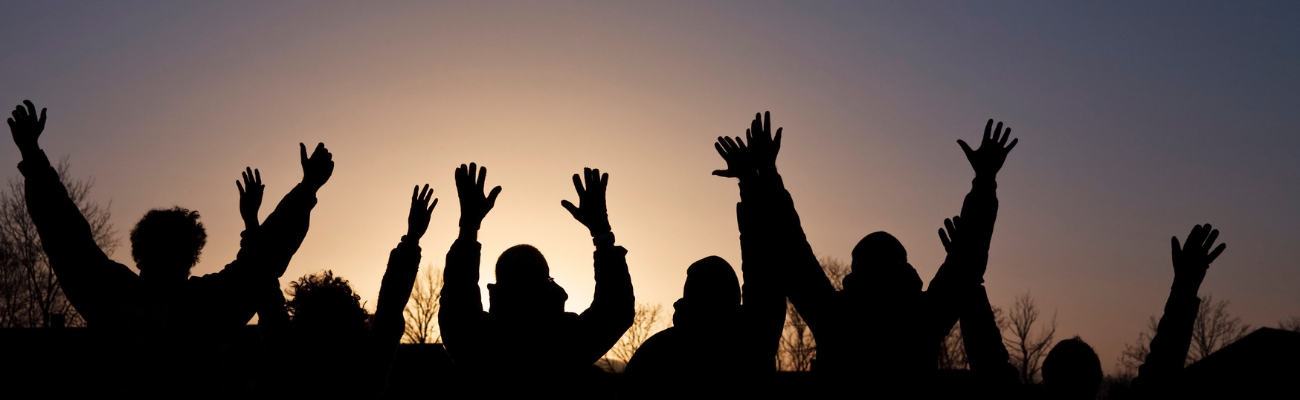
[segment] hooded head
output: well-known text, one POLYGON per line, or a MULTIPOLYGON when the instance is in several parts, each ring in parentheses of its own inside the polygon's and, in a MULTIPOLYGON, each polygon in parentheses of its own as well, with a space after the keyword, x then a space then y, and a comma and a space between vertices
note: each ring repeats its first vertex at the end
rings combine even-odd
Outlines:
POLYGON ((133 258, 143 277, 183 280, 190 275, 190 270, 197 262, 202 249, 206 242, 206 232, 197 212, 179 207, 168 209, 156 209, 148 211, 130 232, 133 258))
POLYGON ((1077 336, 1076 337, 1058 342, 1048 354, 1043 362, 1042 371, 1043 382, 1050 396, 1057 399, 1091 399, 1095 398, 1102 379, 1102 371, 1099 359, 1094 350, 1077 336))
POLYGON ((498 259, 495 269, 496 283, 488 285, 490 296, 490 312, 497 314, 540 315, 564 312, 564 303, 567 299, 567 293, 550 278, 548 264, 538 249, 530 245, 523 244, 512 247, 503 252, 498 259))
POLYGON ((921 291, 922 281, 914 268, 908 263, 906 250, 895 237, 882 231, 869 234, 858 243, 853 250, 851 272, 844 280, 844 289, 886 295, 913 294, 921 291))
POLYGON ((687 277, 683 292, 683 297, 675 303, 674 323, 678 325, 697 323, 701 321, 719 321, 728 319, 733 311, 737 310, 741 303, 741 291, 738 279, 732 266, 722 258, 715 256, 710 256, 695 262, 687 269, 687 277))

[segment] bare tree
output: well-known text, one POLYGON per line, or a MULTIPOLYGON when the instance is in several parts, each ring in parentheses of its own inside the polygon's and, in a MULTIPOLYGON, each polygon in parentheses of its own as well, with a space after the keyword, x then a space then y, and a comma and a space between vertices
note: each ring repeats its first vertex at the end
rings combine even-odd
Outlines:
MULTIPOLYGON (((28 213, 23 179, 11 178, 5 191, 0 194, 0 327, 47 327, 61 319, 69 326, 84 326, 84 321, 64 295, 57 278, 50 268, 35 227, 28 213)), ((94 179, 75 179, 70 177, 70 165, 65 157, 58 164, 56 171, 74 204, 78 207, 89 223, 93 239, 106 254, 111 255, 116 248, 115 231, 109 221, 109 207, 90 201, 88 196, 94 179)))
POLYGON ((633 323, 620 339, 611 348, 601 360, 605 363, 606 369, 612 372, 621 372, 622 367, 615 365, 615 360, 620 361, 622 366, 629 361, 641 345, 654 334, 665 328, 660 326, 670 322, 668 315, 664 310, 662 304, 650 304, 640 303, 636 305, 633 323))
POLYGON ((793 306, 787 300, 787 317, 783 333, 780 339, 778 355, 776 359, 778 370, 787 371, 811 371, 812 360, 816 358, 816 346, 813 336, 806 323, 793 306))
POLYGON ((1022 382, 1029 384, 1035 383, 1040 373, 1042 361, 1054 341, 1054 336, 1056 328, 1056 319, 1055 314, 1049 325, 1042 326, 1037 335, 1033 334, 1034 326, 1038 320, 1040 313, 1028 291, 1024 295, 1018 296, 1012 306, 1008 317, 1010 334, 1004 341, 1009 350, 1011 361, 1019 369, 1022 382))
MULTIPOLYGON (((1250 325, 1241 323, 1240 318, 1233 317, 1226 312, 1227 300, 1214 301, 1211 294, 1207 294, 1202 298, 1193 327, 1192 343, 1184 365, 1189 365, 1198 361, 1221 348, 1245 336, 1250 330, 1250 325)), ((1130 380, 1137 376, 1138 369, 1145 361, 1150 352, 1150 344, 1157 332, 1159 321, 1156 316, 1151 316, 1145 331, 1141 332, 1136 343, 1127 345, 1122 353, 1117 367, 1118 377, 1130 380)), ((1293 322, 1300 326, 1300 318, 1294 318, 1293 322)), ((1285 328, 1286 320, 1279 323, 1285 328)))
POLYGON ((1227 313, 1226 308, 1229 304, 1228 300, 1215 301, 1210 293, 1202 297, 1192 334, 1192 345, 1188 355, 1187 365, 1189 365, 1238 340, 1250 332, 1252 327, 1248 324, 1244 324, 1238 317, 1234 317, 1227 313))
MULTIPOLYGON (((783 333, 780 341, 778 354, 776 358, 777 368, 783 371, 807 371, 811 369, 812 362, 816 357, 816 344, 812 333, 803 319, 792 304, 787 303, 787 317, 783 333)), ((819 263, 835 290, 843 290, 843 278, 851 272, 850 266, 832 257, 820 257, 819 263)))
POLYGON ((425 268, 424 273, 417 278, 409 300, 403 311, 405 324, 405 328, 402 340, 407 343, 423 344, 430 343, 439 343, 441 338, 437 324, 440 305, 440 293, 443 283, 441 269, 434 267, 430 264, 425 268))
POLYGON ((1154 315, 1149 318, 1146 330, 1140 333, 1136 344, 1126 344, 1124 349, 1121 354, 1119 362, 1116 369, 1118 378, 1127 383, 1137 376, 1139 367, 1143 364, 1150 353, 1149 344, 1154 337, 1158 327, 1158 320, 1154 315))
POLYGON ((1288 319, 1280 320, 1278 324, 1279 329, 1296 332, 1300 332, 1300 316, 1292 316, 1288 319))

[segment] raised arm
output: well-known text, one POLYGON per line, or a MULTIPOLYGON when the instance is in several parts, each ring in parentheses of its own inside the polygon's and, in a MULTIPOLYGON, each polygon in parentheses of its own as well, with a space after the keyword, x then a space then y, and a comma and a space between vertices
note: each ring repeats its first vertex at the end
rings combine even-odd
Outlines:
POLYGON ((1142 396, 1152 398, 1162 397, 1169 394, 1170 385, 1182 370, 1191 344, 1192 333, 1200 302, 1197 293, 1210 264, 1226 249, 1226 244, 1214 245, 1220 232, 1208 224, 1195 226, 1181 246, 1176 236, 1171 238, 1172 255, 1175 277, 1162 317, 1150 345, 1150 352, 1132 384, 1133 390, 1142 396))
POLYGON ((455 181, 460 202, 460 234, 447 253, 444 274, 444 283, 440 299, 439 324, 445 341, 451 346, 463 340, 473 341, 474 335, 471 320, 483 313, 480 289, 478 284, 481 246, 477 240, 477 234, 483 219, 494 206, 497 197, 501 190, 500 186, 494 187, 489 195, 484 195, 486 169, 472 163, 468 166, 462 164, 455 172, 455 181))
MULTIPOLYGON (((815 333, 830 335, 829 331, 821 327, 833 322, 828 315, 833 304, 834 288, 822 269, 805 235, 791 196, 785 188, 775 163, 781 144, 783 128, 772 131, 770 113, 757 114, 746 132, 747 146, 741 138, 721 138, 715 147, 728 163, 728 170, 733 169, 732 165, 753 171, 741 171, 733 175, 739 178, 742 203, 752 203, 761 225, 767 227, 771 244, 771 259, 782 284, 781 289, 815 333)), ((733 174, 721 174, 715 171, 715 175, 727 176, 733 174)))
POLYGON ((264 269, 262 273, 277 277, 282 276, 293 256, 301 245, 309 228, 310 214, 317 202, 316 193, 331 178, 334 167, 332 156, 322 142, 318 144, 310 157, 308 157, 305 145, 300 142, 300 160, 303 170, 303 179, 281 201, 261 225, 261 236, 265 250, 266 261, 262 264, 264 269))
MULTIPOLYGON (((962 338, 969 365, 974 378, 974 387, 981 396, 974 397, 1008 398, 1017 393, 1019 386, 1018 370, 1009 361, 1009 355, 1004 346, 1000 328, 987 296, 987 292, 982 284, 973 284, 954 288, 957 299, 955 312, 960 318, 962 338)), ((940 239, 951 260, 967 259, 960 254, 969 250, 971 246, 965 234, 964 225, 960 217, 956 217, 944 221, 945 227, 939 230, 940 239)))
POLYGON ((602 174, 598 169, 584 168, 584 178, 575 173, 571 179, 579 196, 579 207, 564 199, 560 203, 577 220, 587 227, 596 247, 594 254, 595 289, 591 306, 580 315, 588 338, 580 343, 582 352, 594 362, 614 344, 632 324, 635 312, 635 299, 626 261, 626 249, 614 244, 615 240, 608 218, 606 200, 606 190, 608 183, 608 174, 602 174), (584 188, 583 179, 587 182, 584 188))
POLYGON ((107 312, 115 306, 123 289, 135 275, 130 269, 109 259, 95 242, 89 223, 69 195, 59 176, 38 144, 38 139, 43 132, 46 120, 46 112, 43 108, 38 117, 33 102, 25 101, 18 106, 7 121, 15 143, 23 156, 18 168, 23 175, 26 207, 39 235, 44 251, 65 295, 83 317, 92 325, 99 323, 107 312))
POLYGON ((437 199, 432 198, 433 190, 426 184, 423 189, 416 187, 413 191, 408 219, 408 229, 396 248, 392 250, 382 282, 371 331, 373 365, 370 371, 373 375, 375 388, 381 390, 386 386, 387 376, 404 329, 404 321, 402 312, 408 301, 416 278, 421 257, 419 241, 427 230, 433 209, 437 204, 437 199))
POLYGON ((714 170, 713 175, 738 178, 742 199, 736 206, 742 258, 743 292, 742 312, 744 337, 740 338, 746 359, 742 361, 744 366, 756 372, 771 371, 775 366, 771 361, 777 353, 786 315, 786 298, 781 286, 776 257, 784 253, 775 250, 779 243, 774 235, 775 225, 772 221, 771 210, 771 191, 762 189, 758 180, 758 172, 750 159, 749 150, 740 138, 719 137, 714 147, 727 163, 727 170, 714 170))
POLYGON ((983 274, 986 264, 998 208, 996 176, 1002 167, 1009 152, 1018 143, 1018 139, 1010 139, 1010 127, 1003 130, 1003 122, 998 122, 995 127, 991 118, 986 125, 979 149, 974 150, 964 141, 959 139, 958 143, 975 173, 971 191, 965 196, 960 216, 964 237, 963 251, 959 253, 950 253, 931 284, 931 287, 943 288, 950 284, 958 285, 983 283, 983 274), (967 258, 959 263, 965 267, 948 266, 956 261, 952 257, 958 254, 967 258))

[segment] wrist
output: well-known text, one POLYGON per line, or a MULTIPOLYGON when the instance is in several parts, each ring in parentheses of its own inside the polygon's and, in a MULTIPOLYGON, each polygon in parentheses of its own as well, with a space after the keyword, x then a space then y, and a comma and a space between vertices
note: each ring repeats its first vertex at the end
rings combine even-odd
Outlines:
POLYGON ((474 241, 477 241, 478 228, 470 228, 462 226, 459 235, 459 239, 466 239, 474 241))
POLYGON ((598 248, 608 248, 613 247, 615 241, 615 237, 612 231, 608 230, 604 232, 597 235, 593 235, 593 244, 598 248))

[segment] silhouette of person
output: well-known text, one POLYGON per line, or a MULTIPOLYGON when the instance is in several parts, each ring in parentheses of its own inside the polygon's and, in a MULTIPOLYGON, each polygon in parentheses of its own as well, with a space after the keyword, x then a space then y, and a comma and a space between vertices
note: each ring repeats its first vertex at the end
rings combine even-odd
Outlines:
MULTIPOLYGON (((1178 378, 1183 368, 1190 348, 1195 322, 1201 300, 1196 295, 1210 265, 1226 248, 1226 244, 1214 245, 1220 233, 1208 224, 1195 226, 1181 246, 1176 236, 1171 238, 1172 256, 1175 278, 1155 335, 1150 342, 1150 351, 1131 384, 1132 396, 1139 398, 1171 398, 1178 395, 1178 378)), ((1050 351, 1043 365, 1043 382, 1050 396, 1059 399, 1075 399, 1092 398, 1096 395, 1102 376, 1099 360, 1090 347, 1076 337, 1074 342, 1062 341, 1050 351)))
POLYGON ((674 326, 657 333, 640 346, 629 362, 622 378, 619 398, 661 398, 685 393, 693 397, 724 397, 761 395, 775 369, 774 358, 777 353, 786 315, 786 301, 777 279, 772 250, 775 243, 767 203, 769 195, 758 178, 758 171, 743 140, 720 137, 714 147, 727 163, 728 169, 714 171, 714 175, 738 178, 742 201, 737 204, 737 219, 740 230, 744 280, 743 292, 732 266, 720 257, 710 256, 693 263, 688 269, 682 298, 675 303, 674 326), (699 362, 702 353, 719 360, 731 360, 729 368, 718 368, 710 363, 699 362))
POLYGON ((787 296, 807 323, 817 340, 818 350, 814 366, 829 394, 846 394, 874 388, 896 387, 912 392, 928 390, 924 383, 937 367, 936 348, 957 321, 961 293, 965 289, 982 283, 982 267, 985 263, 998 207, 995 179, 1009 152, 1019 141, 1010 138, 1010 129, 988 122, 979 150, 973 150, 962 140, 957 141, 975 171, 971 192, 965 197, 960 218, 972 250, 949 253, 927 290, 922 291, 922 281, 914 268, 908 263, 906 250, 896 238, 886 232, 875 232, 864 237, 852 251, 851 273, 843 279, 843 290, 837 292, 821 268, 804 234, 790 196, 775 168, 775 156, 780 141, 771 136, 770 119, 757 116, 751 124, 749 149, 765 162, 759 166, 759 175, 771 188, 774 213, 786 244, 781 250, 787 296))
POLYGON ((140 274, 108 258, 93 240, 87 221, 71 199, 38 143, 46 122, 44 108, 38 119, 33 103, 24 100, 8 121, 13 138, 24 159, 18 166, 24 177, 26 202, 52 269, 69 301, 85 319, 89 328, 109 344, 107 380, 119 387, 120 395, 135 397, 215 397, 216 357, 221 350, 224 336, 246 324, 256 310, 248 289, 270 259, 290 258, 307 232, 310 212, 316 202, 315 193, 329 178, 334 164, 322 145, 309 160, 301 147, 304 180, 286 196, 265 223, 260 234, 245 233, 238 256, 221 271, 199 277, 190 276, 190 268, 196 264, 207 236, 197 212, 179 207, 150 210, 131 231, 132 254, 140 274))
POLYGON ((480 251, 477 235, 482 220, 492 208, 501 188, 496 186, 487 197, 483 195, 486 170, 472 163, 456 169, 456 183, 461 206, 460 233, 447 255, 439 318, 444 345, 470 387, 482 387, 484 397, 511 398, 542 395, 585 396, 589 389, 583 379, 598 371, 593 364, 610 349, 630 326, 634 316, 635 301, 625 258, 626 249, 615 245, 607 214, 605 198, 608 175, 592 169, 584 169, 586 187, 576 173, 572 179, 580 199, 580 207, 563 200, 561 205, 589 229, 595 245, 594 264, 596 287, 590 307, 581 314, 565 312, 566 292, 549 277, 549 266, 540 252, 530 245, 516 245, 503 252, 495 265, 496 283, 488 285, 490 304, 488 312, 483 311, 478 283, 480 251))
POLYGON ((346 280, 334 276, 332 271, 302 277, 290 284, 292 299, 286 302, 275 279, 264 286, 259 309, 259 329, 274 355, 291 362, 275 361, 283 372, 277 390, 282 395, 305 398, 379 398, 387 384, 388 374, 405 327, 403 310, 409 300, 418 272, 421 252, 418 242, 427 230, 436 201, 427 183, 422 189, 417 185, 413 191, 408 219, 408 230, 391 252, 381 285, 375 315, 369 315, 346 280))

